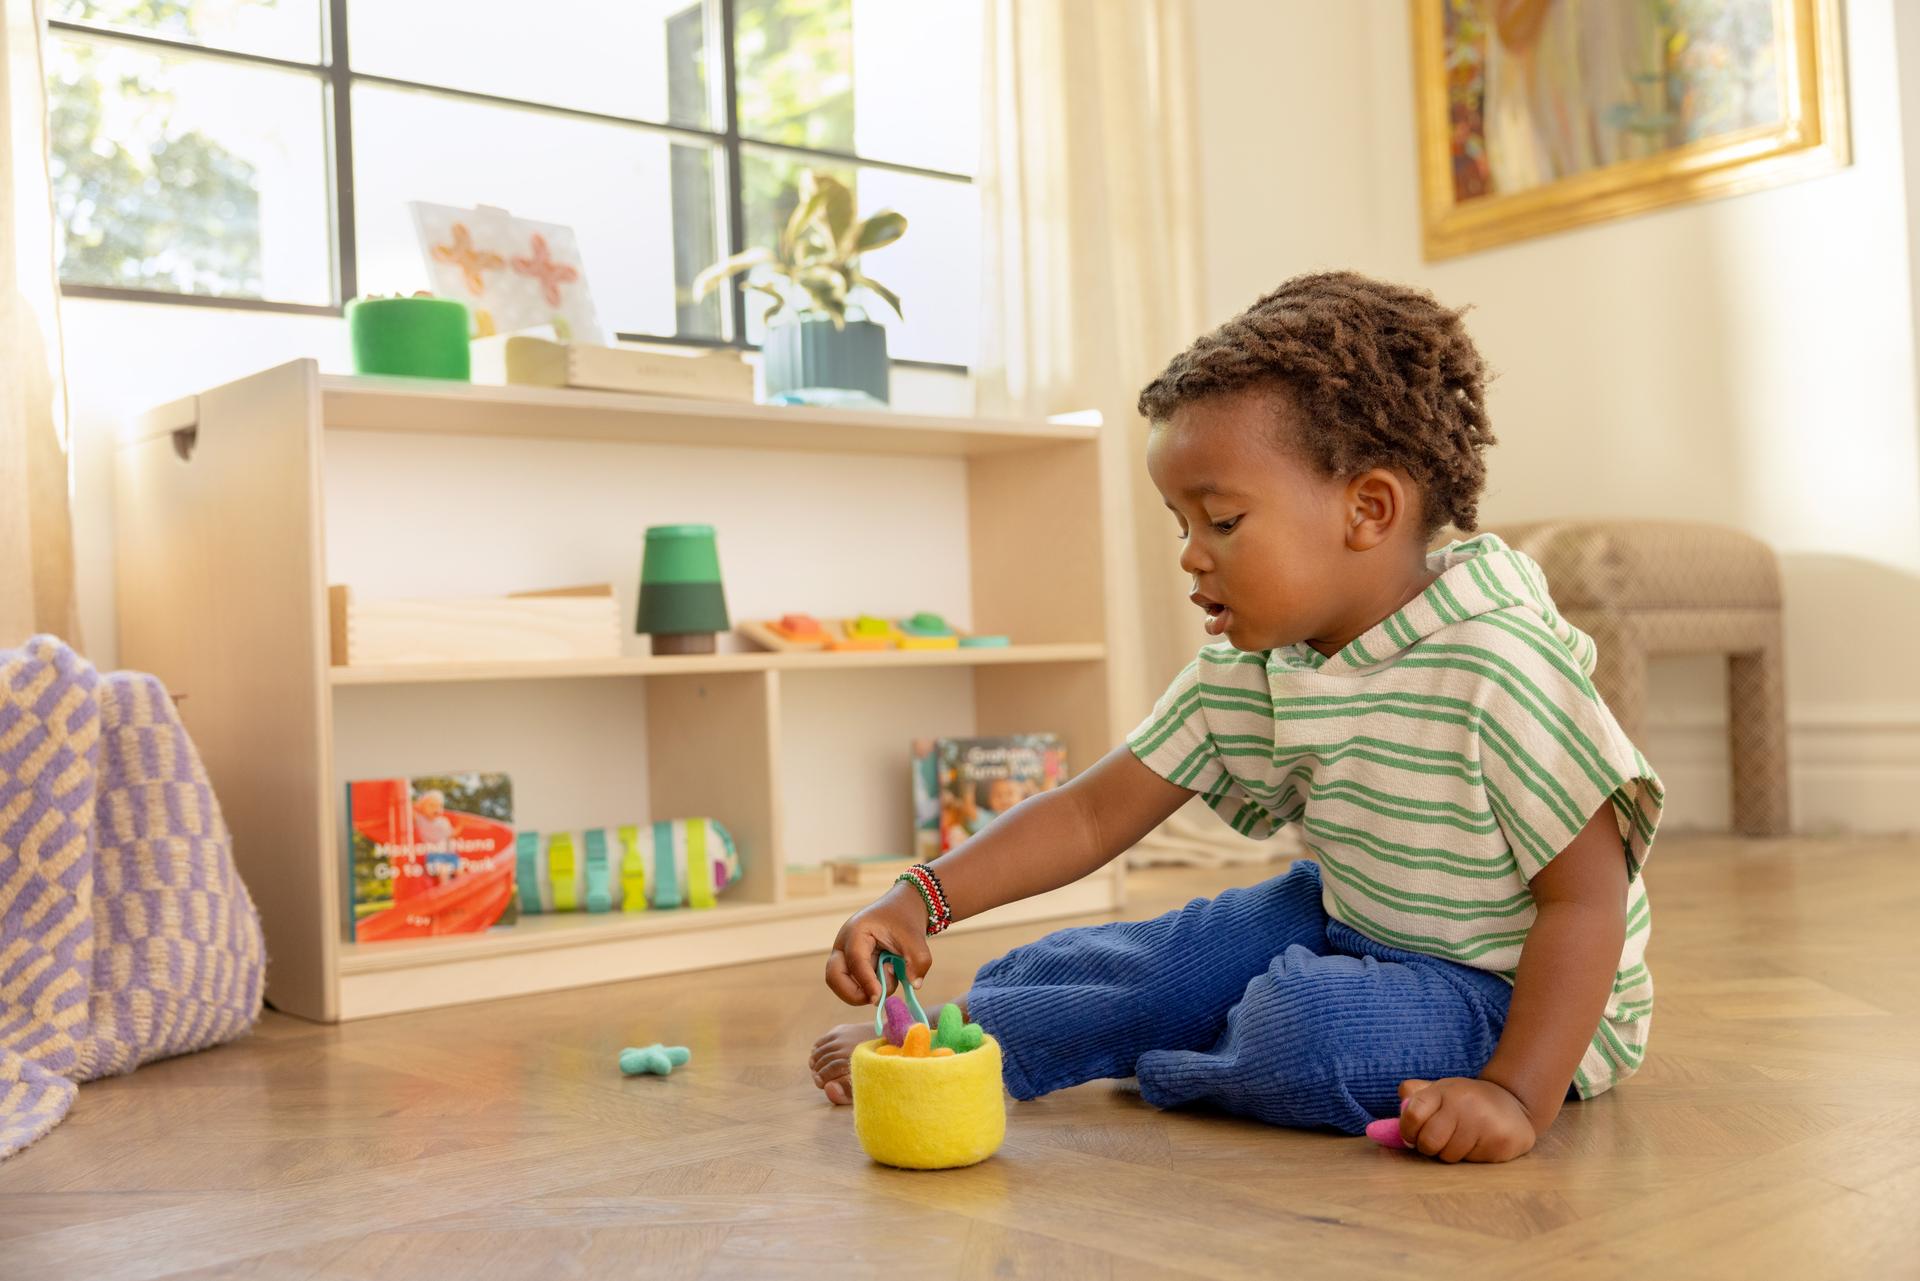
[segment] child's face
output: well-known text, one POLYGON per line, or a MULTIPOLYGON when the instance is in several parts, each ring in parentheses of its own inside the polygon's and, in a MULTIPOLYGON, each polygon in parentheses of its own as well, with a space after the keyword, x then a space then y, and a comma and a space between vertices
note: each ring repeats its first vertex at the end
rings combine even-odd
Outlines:
POLYGON ((1011 779, 995 779, 988 786, 988 805, 996 814, 1006 811, 1024 799, 1024 789, 1020 783, 1011 779))
POLYGON ((1147 455, 1150 476, 1179 522, 1182 539, 1180 567, 1193 577, 1194 602, 1206 611, 1205 630, 1244 651, 1266 650, 1307 641, 1342 644, 1377 619, 1363 618, 1374 587, 1349 542, 1355 516, 1368 519, 1361 482, 1325 477, 1283 444, 1276 415, 1293 412, 1284 396, 1252 390, 1213 397, 1185 406, 1152 432, 1147 455))

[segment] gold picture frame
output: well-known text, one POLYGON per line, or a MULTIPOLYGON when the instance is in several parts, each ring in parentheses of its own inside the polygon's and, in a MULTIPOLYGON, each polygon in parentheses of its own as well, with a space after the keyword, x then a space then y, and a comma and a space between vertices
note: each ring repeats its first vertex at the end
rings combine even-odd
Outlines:
MULTIPOLYGON (((1456 58, 1451 78, 1448 58, 1469 46, 1447 44, 1450 13, 1456 25, 1486 22, 1479 10, 1492 0, 1411 0, 1425 256, 1434 260, 1675 204, 1735 195, 1832 172, 1850 163, 1840 0, 1773 0, 1768 54, 1778 92, 1778 119, 1665 147, 1655 151, 1503 193, 1493 189, 1495 139, 1488 137, 1487 86, 1494 70, 1474 71, 1472 57, 1456 58), (1471 145, 1476 110, 1480 131, 1478 155, 1471 145), (1483 182, 1490 190, 1461 197, 1460 191, 1483 182), (1456 120, 1452 90, 1461 98, 1461 118, 1456 120), (1473 100, 1476 73, 1481 97, 1473 100)), ((1506 13, 1530 11, 1537 23, 1556 0, 1517 1, 1506 13)), ((1672 92, 1666 76, 1644 75, 1661 95, 1672 92)), ((1671 62, 1671 41, 1654 46, 1663 61, 1671 62)), ((1487 40, 1502 38, 1496 26, 1479 40, 1483 60, 1487 40)), ((1634 0, 1600 0, 1623 6, 1634 0)))

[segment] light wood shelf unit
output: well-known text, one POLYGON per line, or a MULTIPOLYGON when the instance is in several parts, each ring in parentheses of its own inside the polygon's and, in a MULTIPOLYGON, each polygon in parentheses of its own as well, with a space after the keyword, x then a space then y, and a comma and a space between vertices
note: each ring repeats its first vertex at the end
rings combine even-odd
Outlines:
MULTIPOLYGON (((289 1013, 326 1022, 821 950, 866 893, 789 898, 781 752, 786 680, 822 673, 966 672, 979 734, 1057 729, 1080 768, 1112 746, 1119 730, 1106 573, 1117 498, 1103 479, 1120 473, 1113 436, 1094 427, 787 407, 724 405, 589 392, 321 375, 313 361, 296 361, 157 408, 137 421, 118 453, 119 660, 160 676, 176 694, 234 837, 235 857, 267 929, 269 1001, 289 1013), (330 668, 328 661, 325 440, 328 431, 602 441, 628 445, 951 458, 964 464, 972 625, 1019 641, 1004 649, 830 655, 742 652, 693 657, 330 668), (335 701, 433 683, 644 681, 648 782, 654 814, 720 816, 743 846, 743 878, 713 910, 533 917, 487 934, 357 946, 342 940, 344 780, 334 776, 335 701), (1032 565, 1035 544, 1071 573, 1032 565)), ((1112 910, 1124 901, 1118 866, 1053 894, 998 910, 960 928, 1112 910)))

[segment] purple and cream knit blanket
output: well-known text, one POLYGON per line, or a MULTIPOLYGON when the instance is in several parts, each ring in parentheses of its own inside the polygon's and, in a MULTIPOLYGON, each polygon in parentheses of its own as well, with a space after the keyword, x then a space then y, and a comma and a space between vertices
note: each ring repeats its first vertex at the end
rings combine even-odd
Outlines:
POLYGON ((264 950, 258 916, 232 861, 230 840, 200 761, 163 685, 150 675, 99 672, 61 641, 41 635, 19 650, 0 650, 0 1160, 39 1139, 65 1116, 80 1082, 129 1071, 148 1061, 208 1047, 246 1034, 259 1015, 264 976, 264 950))

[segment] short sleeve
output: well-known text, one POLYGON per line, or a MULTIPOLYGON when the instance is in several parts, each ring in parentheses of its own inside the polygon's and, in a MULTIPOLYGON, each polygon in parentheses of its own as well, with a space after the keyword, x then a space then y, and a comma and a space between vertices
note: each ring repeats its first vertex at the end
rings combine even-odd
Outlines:
POLYGON ((1653 844, 1664 806, 1664 788, 1653 768, 1629 740, 1583 670, 1566 655, 1543 646, 1488 652, 1485 661, 1489 681, 1479 720, 1479 758, 1489 803, 1525 876, 1529 880, 1572 842, 1603 803, 1612 801, 1631 880, 1639 875, 1653 844))
MULTIPOLYGON (((1217 673, 1204 654, 1176 677, 1148 715, 1127 737, 1128 746, 1142 763, 1169 782, 1198 793, 1235 830, 1254 839, 1266 839, 1283 825, 1267 807, 1256 801, 1229 769, 1208 717, 1224 705, 1244 703, 1252 696, 1247 692, 1216 684, 1217 673)), ((1271 713, 1258 717, 1259 728, 1271 742, 1271 713)), ((1247 713, 1234 709, 1232 716, 1246 719, 1247 713)), ((1251 723, 1238 728, 1256 728, 1251 723)))

